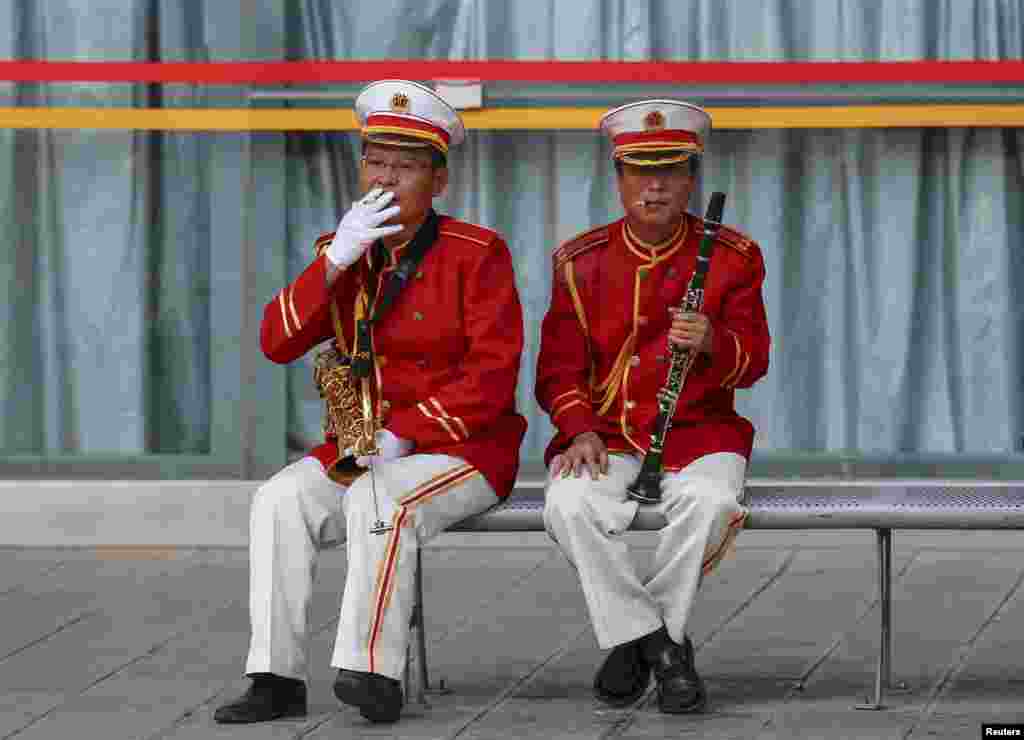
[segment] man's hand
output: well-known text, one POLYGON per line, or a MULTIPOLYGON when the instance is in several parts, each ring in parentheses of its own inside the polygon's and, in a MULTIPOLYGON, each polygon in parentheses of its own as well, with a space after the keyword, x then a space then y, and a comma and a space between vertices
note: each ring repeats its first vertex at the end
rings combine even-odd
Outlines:
MULTIPOLYGON (((413 442, 398 437, 385 428, 376 432, 375 439, 378 450, 378 455, 357 457, 355 461, 357 465, 364 468, 369 467, 371 460, 374 463, 401 458, 409 454, 415 446, 413 442)), ((351 454, 349 450, 345 454, 351 454)))
POLYGON ((709 319, 705 314, 693 312, 687 312, 675 307, 669 307, 669 312, 672 317, 672 322, 668 338, 670 343, 682 348, 688 348, 708 354, 712 352, 714 336, 714 329, 709 319))
POLYGON ((404 227, 399 224, 383 226, 380 225, 400 212, 400 206, 385 207, 394 197, 394 193, 384 191, 380 188, 374 188, 361 199, 355 202, 341 220, 332 242, 326 251, 327 258, 336 268, 343 269, 355 263, 376 239, 400 232, 404 227))
POLYGON ((562 476, 567 478, 571 471, 577 478, 581 475, 584 465, 589 469, 592 479, 596 481, 601 473, 608 474, 608 455, 606 446, 600 437, 596 432, 591 431, 579 434, 575 437, 571 445, 566 451, 555 456, 552 460, 549 469, 552 477, 562 476))

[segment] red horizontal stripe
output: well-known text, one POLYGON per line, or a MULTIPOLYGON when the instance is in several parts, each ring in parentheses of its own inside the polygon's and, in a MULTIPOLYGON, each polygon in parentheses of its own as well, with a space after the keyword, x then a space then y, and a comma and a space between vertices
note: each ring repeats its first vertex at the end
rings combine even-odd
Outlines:
POLYGON ((688 144, 699 144, 698 137, 693 132, 678 130, 661 130, 663 131, 640 132, 632 132, 622 133, 614 137, 613 142, 617 147, 631 144, 653 142, 662 142, 688 144))
POLYGON ((437 126, 432 125, 426 122, 406 117, 383 114, 375 114, 367 117, 366 126, 388 126, 431 133, 441 137, 446 143, 450 143, 450 136, 445 130, 437 126))
POLYGON ((0 81, 29 82, 134 82, 219 84, 356 83, 394 77, 418 80, 459 79, 545 83, 641 83, 732 84, 953 83, 987 85, 1024 83, 1024 61, 782 62, 609 62, 541 61, 456 61, 403 60, 383 61, 224 62, 203 63, 173 62, 0 61, 0 81))

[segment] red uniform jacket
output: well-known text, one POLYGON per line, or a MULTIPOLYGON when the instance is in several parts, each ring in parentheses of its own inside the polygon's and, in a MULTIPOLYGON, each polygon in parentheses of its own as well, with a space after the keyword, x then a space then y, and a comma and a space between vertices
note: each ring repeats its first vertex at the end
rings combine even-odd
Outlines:
MULTIPOLYGON (((575 434, 596 430, 611 452, 645 452, 658 411, 656 394, 666 381, 670 356, 667 339, 671 321, 667 308, 680 306, 695 265, 703 221, 687 213, 681 232, 671 244, 654 251, 630 235, 623 220, 589 231, 562 245, 555 253, 551 305, 543 323, 536 389, 538 402, 549 413, 558 433, 547 448, 545 462, 569 446, 575 434)), ((705 283, 704 313, 710 318, 714 331, 713 355, 699 354, 684 383, 662 457, 665 469, 678 470, 704 454, 734 451, 749 458, 754 436, 753 425, 734 410, 734 388, 750 386, 767 371, 770 339, 761 292, 765 268, 758 244, 731 228, 721 227, 705 283)))
MULTIPOLYGON (((376 407, 387 429, 399 437, 416 443, 415 452, 458 456, 478 468, 501 498, 509 494, 514 484, 526 421, 516 410, 515 395, 523 337, 522 315, 509 250, 498 234, 481 227, 441 215, 438 238, 385 316, 374 324, 373 338, 376 366, 376 407)), ((356 303, 369 281, 370 249, 356 264, 343 271, 329 290, 326 284, 326 258, 323 254, 334 234, 325 234, 316 241, 317 258, 266 306, 261 326, 261 350, 275 363, 288 363, 335 335, 329 301, 337 301, 347 352, 353 347, 356 303)), ((312 452, 329 471, 340 456, 335 440, 329 439, 312 452)), ((390 252, 390 264, 383 268, 383 277, 396 267, 404 246, 390 252)))

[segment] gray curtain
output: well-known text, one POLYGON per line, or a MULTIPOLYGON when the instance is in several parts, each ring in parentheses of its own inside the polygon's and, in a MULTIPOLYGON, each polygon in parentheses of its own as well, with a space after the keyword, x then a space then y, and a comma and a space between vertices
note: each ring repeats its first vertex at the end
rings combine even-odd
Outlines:
MULTIPOLYGON (((767 262, 766 302, 774 339, 770 375, 737 401, 758 429, 757 449, 867 453, 1012 453, 1024 432, 1024 316, 1019 288, 1024 278, 1024 141, 1018 129, 718 131, 712 134, 694 210, 702 213, 708 191, 728 192, 727 220, 759 240, 767 262)), ((214 206, 219 173, 247 135, 0 131, 0 225, 10 237, 0 247, 0 331, 7 353, 0 361, 0 452, 203 452, 210 436, 209 402, 221 339, 209 318, 238 308, 220 304, 210 262, 217 250, 240 250, 214 237, 248 216, 214 206)), ((238 20, 239 4, 107 0, 16 0, 0 42, 2 57, 181 59, 279 58, 326 59, 832 60, 1020 59, 1024 53, 1024 3, 1005 0, 528 0, 380 0, 371 4, 321 1, 244 3, 249 35, 232 47, 215 30, 238 20)), ((549 298, 549 253, 563 238, 621 215, 607 146, 596 133, 476 133, 453 155, 451 186, 438 209, 501 231, 512 248, 528 329, 518 392, 530 426, 522 451, 523 460, 536 460, 552 432, 532 400, 539 325, 549 298)), ((290 276, 307 264, 316 235, 332 229, 354 194, 358 140, 349 134, 268 134, 250 137, 256 150, 281 159, 267 169, 279 173, 284 242, 252 243, 264 259, 286 259, 290 276)), ((43 90, 22 85, 3 91, 20 104, 116 101, 152 105, 206 105, 215 91, 188 87, 48 86, 43 90)), ((288 430, 297 440, 317 438, 321 413, 306 361, 288 369, 288 430)))

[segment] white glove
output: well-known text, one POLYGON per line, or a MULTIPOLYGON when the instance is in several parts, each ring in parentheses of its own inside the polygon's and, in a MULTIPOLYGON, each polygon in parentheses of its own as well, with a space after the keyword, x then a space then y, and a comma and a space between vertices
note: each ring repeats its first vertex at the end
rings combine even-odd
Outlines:
POLYGON ((415 443, 398 437, 385 428, 376 432, 375 441, 379 451, 377 455, 357 457, 355 461, 359 467, 369 467, 371 459, 375 463, 404 457, 412 451, 415 443))
POLYGON ((327 257, 333 265, 343 269, 355 263, 376 239, 400 232, 404 227, 398 224, 387 226, 380 225, 401 211, 399 205, 385 208, 394 197, 394 192, 384 191, 379 187, 373 189, 361 199, 355 202, 341 220, 334 237, 326 252, 327 257))

